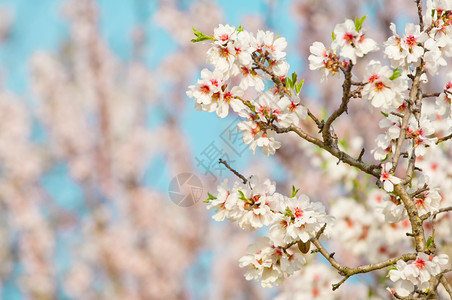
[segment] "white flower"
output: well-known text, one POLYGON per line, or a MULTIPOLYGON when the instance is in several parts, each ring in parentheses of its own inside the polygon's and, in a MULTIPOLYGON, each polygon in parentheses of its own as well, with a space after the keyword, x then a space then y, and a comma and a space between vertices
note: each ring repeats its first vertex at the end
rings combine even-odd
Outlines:
POLYGON ((250 33, 246 31, 241 31, 238 35, 237 39, 234 44, 235 56, 237 57, 237 61, 240 66, 238 67, 244 66, 250 68, 252 67, 252 58, 251 54, 256 50, 256 42, 254 37, 250 33))
POLYGON ((273 155, 277 149, 279 149, 281 145, 278 141, 275 140, 275 131, 271 130, 262 131, 259 126, 255 122, 251 121, 242 121, 237 124, 238 131, 243 132, 242 139, 245 144, 250 145, 249 148, 255 153, 256 146, 262 147, 263 153, 266 155, 273 155))
POLYGON ((207 63, 214 65, 216 71, 221 72, 226 78, 237 75, 239 73, 239 69, 235 63, 236 58, 235 51, 234 47, 232 43, 229 43, 224 46, 214 44, 207 52, 207 63))
POLYGON ((237 34, 234 26, 220 24, 219 26, 214 29, 214 38, 216 39, 215 44, 217 44, 221 46, 223 46, 230 42, 230 41, 235 40, 237 34))
POLYGON ((408 85, 406 76, 401 76, 392 80, 390 79, 393 73, 387 66, 381 66, 380 62, 372 60, 368 65, 366 75, 365 77, 367 82, 362 91, 363 96, 369 99, 374 107, 383 109, 387 111, 396 109, 398 107, 403 103, 403 92, 407 89, 408 85))
POLYGON ((389 270, 389 276, 390 280, 396 283, 395 290, 400 296, 405 297, 414 291, 415 287, 425 292, 429 287, 429 279, 433 276, 435 276, 441 272, 441 267, 448 263, 448 256, 444 254, 435 257, 419 252, 415 260, 409 263, 399 260, 394 269, 389 270))
POLYGON ((231 213, 235 207, 237 202, 239 194, 235 192, 229 190, 227 186, 228 180, 225 178, 224 182, 217 187, 217 194, 216 198, 209 202, 207 209, 211 210, 215 208, 216 212, 212 217, 215 221, 222 221, 226 218, 231 218, 231 213))
POLYGON ((200 104, 210 104, 212 101, 212 97, 215 93, 219 92, 222 85, 223 85, 224 79, 223 74, 219 72, 213 72, 205 68, 201 72, 201 78, 196 85, 190 85, 187 92, 186 91, 187 96, 191 98, 195 98, 195 103, 200 104))
POLYGON ((381 173, 380 180, 383 184, 384 188, 387 192, 392 192, 394 188, 394 184, 398 184, 401 183, 401 179, 389 173, 389 172, 392 167, 392 163, 388 162, 383 165, 382 164, 382 169, 381 173))
POLYGON ((256 37, 257 47, 259 49, 263 52, 269 53, 274 60, 279 60, 285 57, 287 55, 284 51, 287 46, 287 42, 285 38, 278 37, 273 41, 274 33, 272 32, 259 30, 256 37))
POLYGON ((281 214, 277 215, 277 219, 270 229, 270 235, 275 242, 276 245, 283 246, 295 241, 299 241, 306 242, 318 232, 325 223, 329 223, 332 219, 326 215, 324 206, 320 202, 311 203, 309 199, 306 195, 300 195, 293 198, 284 197, 278 201, 280 204, 279 210, 281 214))
POLYGON ((369 38, 366 38, 364 33, 360 30, 359 32, 356 31, 355 24, 352 20, 348 19, 343 23, 339 24, 334 28, 335 39, 332 44, 332 48, 336 49, 339 48, 341 56, 348 58, 356 65, 356 57, 362 57, 372 51, 378 50, 377 43, 373 40, 369 38))
POLYGON ((434 38, 429 38, 424 44, 424 46, 427 50, 424 56, 425 67, 429 72, 430 74, 435 75, 438 73, 438 67, 442 66, 446 66, 447 64, 446 60, 442 57, 442 53, 439 47, 438 42, 433 39, 434 38))
POLYGON ((231 89, 233 90, 222 92, 217 100, 218 105, 216 111, 219 118, 224 118, 228 115, 229 111, 229 106, 236 112, 240 112, 247 109, 247 108, 239 98, 244 94, 243 90, 236 86, 231 89))
POLYGON ((336 55, 326 48, 323 43, 319 42, 314 42, 309 48, 311 53, 308 58, 309 62, 309 66, 310 70, 321 70, 322 74, 321 81, 325 80, 330 72, 334 75, 339 69, 338 65, 334 59, 336 55))
POLYGON ((380 203, 377 207, 377 211, 381 212, 384 216, 386 222, 393 223, 399 222, 403 220, 407 217, 407 213, 405 208, 400 198, 394 195, 390 194, 386 194, 385 197, 386 199, 380 203))
POLYGON ((415 63, 417 65, 420 57, 422 57, 424 53, 424 49, 421 45, 427 38, 427 34, 423 32, 420 32, 420 26, 408 23, 405 28, 405 34, 403 38, 399 37, 396 32, 396 26, 392 22, 390 28, 394 35, 388 39, 385 43, 385 53, 391 60, 393 68, 404 67, 411 63, 415 63))
POLYGON ((255 244, 250 245, 247 250, 247 255, 239 259, 239 267, 247 267, 247 271, 244 277, 248 280, 260 280, 263 287, 271 287, 275 285, 279 285, 284 279, 284 273, 290 275, 301 268, 301 266, 305 264, 305 258, 299 253, 289 254, 287 250, 274 246, 268 237, 258 237, 255 244))
MULTIPOLYGON (((256 140, 255 138, 255 142, 257 146, 262 147, 263 153, 268 156, 274 154, 276 150, 280 148, 281 146, 280 142, 276 141, 275 138, 276 133, 272 130, 266 130, 266 132, 262 132, 258 133, 258 136, 256 140)), ((253 148, 253 152, 254 154, 254 150, 253 148)))
POLYGON ((242 76, 242 78, 239 85, 241 89, 245 90, 249 88, 250 86, 254 86, 256 91, 260 92, 264 90, 265 86, 265 85, 259 74, 251 68, 244 66, 240 67, 240 72, 242 76))

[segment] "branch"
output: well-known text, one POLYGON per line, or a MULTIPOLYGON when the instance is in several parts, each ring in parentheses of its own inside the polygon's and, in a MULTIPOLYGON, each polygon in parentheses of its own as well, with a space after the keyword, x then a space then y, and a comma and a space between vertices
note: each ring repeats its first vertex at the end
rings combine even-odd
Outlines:
POLYGON ((417 252, 422 252, 425 250, 425 246, 424 239, 425 241, 424 229, 422 225, 423 221, 419 216, 417 208, 413 200, 407 192, 405 187, 401 184, 394 185, 394 191, 401 199, 404 205, 408 215, 411 224, 412 230, 412 235, 414 238, 417 252))
POLYGON ((431 216, 433 215, 434 217, 440 213, 452 211, 452 205, 451 207, 447 207, 439 209, 438 211, 432 214, 431 212, 428 213, 421 216, 420 219, 423 221, 427 219, 431 216))
POLYGON ((452 138, 452 133, 444 137, 438 139, 436 143, 437 144, 439 144, 441 142, 446 141, 452 138))
POLYGON ((321 235, 324 231, 326 227, 326 223, 315 236, 316 237, 311 238, 311 242, 316 246, 318 250, 325 259, 337 270, 338 270, 340 275, 345 277, 338 283, 333 285, 333 290, 336 290, 341 285, 350 277, 356 274, 362 273, 366 273, 393 265, 398 261, 401 260, 407 261, 416 259, 417 253, 412 253, 404 254, 395 258, 388 259, 388 260, 373 264, 364 265, 353 268, 342 266, 334 257, 334 253, 329 253, 323 246, 320 242, 319 239, 321 235))
POLYGON ((402 145, 405 139, 406 131, 409 119, 411 115, 411 107, 416 102, 418 94, 420 83, 420 78, 423 72, 418 68, 415 75, 410 92, 409 99, 409 104, 408 109, 402 120, 399 138, 398 138, 395 151, 392 160, 393 165, 392 170, 395 171, 397 167, 400 158, 402 145))
POLYGON ((452 287, 449 282, 448 282, 444 276, 441 276, 440 279, 440 281, 443 286, 451 298, 452 300, 452 287))
POLYGON ((255 65, 261 70, 268 74, 277 87, 278 91, 281 96, 283 96, 285 92, 285 88, 284 84, 279 76, 276 75, 272 70, 265 66, 264 61, 263 63, 260 59, 261 57, 256 55, 253 53, 252 57, 255 65))
POLYGON ((231 171, 231 172, 242 180, 245 185, 248 181, 245 177, 231 167, 230 167, 228 163, 220 158, 219 161, 220 164, 222 164, 231 171))
POLYGON ((300 128, 293 125, 287 128, 280 128, 274 125, 272 125, 269 127, 277 133, 281 133, 294 132, 299 136, 307 141, 312 143, 327 151, 341 161, 357 168, 377 178, 380 178, 379 166, 369 164, 364 162, 359 159, 355 159, 348 154, 335 147, 332 145, 327 145, 321 140, 311 136, 306 133, 300 128))
POLYGON ((337 110, 333 112, 327 120, 322 130, 322 134, 324 143, 328 146, 332 144, 332 137, 330 133, 330 128, 333 122, 341 115, 348 110, 348 103, 350 100, 350 93, 352 77, 351 71, 354 64, 350 63, 344 72, 345 80, 342 86, 343 92, 341 104, 337 110))
POLYGON ((423 17, 422 11, 421 0, 416 0, 418 15, 419 19, 420 29, 422 31, 424 30, 423 17))
POLYGON ((433 97, 437 97, 441 94, 439 93, 433 93, 429 94, 422 94, 422 97, 425 98, 433 97))

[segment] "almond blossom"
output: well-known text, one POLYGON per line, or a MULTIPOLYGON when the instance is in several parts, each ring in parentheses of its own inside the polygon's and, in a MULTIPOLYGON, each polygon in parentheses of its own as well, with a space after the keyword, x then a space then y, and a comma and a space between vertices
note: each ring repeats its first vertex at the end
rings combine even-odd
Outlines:
POLYGON ((372 60, 367 67, 367 72, 365 76, 367 84, 364 87, 362 92, 363 96, 369 99, 373 107, 381 108, 385 111, 390 111, 402 105, 404 93, 408 86, 407 78, 404 75, 397 78, 392 78, 393 72, 386 66, 381 66, 380 62, 372 60))
POLYGON ((344 23, 339 24, 334 28, 334 32, 335 38, 331 46, 334 49, 338 49, 339 54, 344 57, 349 58, 355 65, 357 57, 362 57, 368 53, 372 51, 378 50, 377 43, 373 40, 369 38, 365 37, 365 33, 361 30, 357 31, 354 23, 351 19, 347 19, 344 23))
POLYGON ((430 256, 424 253, 418 253, 416 260, 409 263, 399 260, 392 270, 390 268, 389 275, 390 280, 396 283, 395 290, 399 296, 406 297, 415 290, 415 286, 423 292, 424 292, 430 287, 429 280, 432 276, 438 275, 443 267, 448 263, 448 256, 445 254, 441 254, 437 256, 430 256))
POLYGON ((401 179, 393 175, 389 172, 392 167, 392 163, 388 162, 384 164, 383 163, 381 173, 380 180, 383 184, 384 189, 388 192, 392 192, 394 190, 394 186, 395 184, 399 184, 401 183, 401 179))

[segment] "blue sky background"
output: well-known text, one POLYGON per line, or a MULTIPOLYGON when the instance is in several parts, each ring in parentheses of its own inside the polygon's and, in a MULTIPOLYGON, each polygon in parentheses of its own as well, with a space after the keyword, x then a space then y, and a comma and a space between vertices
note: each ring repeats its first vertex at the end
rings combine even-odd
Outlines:
MULTIPOLYGON (((4 43, 0 43, 0 62, 1 78, 4 88, 22 97, 32 109, 33 99, 30 93, 29 59, 38 51, 57 52, 69 35, 69 26, 62 13, 63 0, 18 1, 10 0, 0 0, 0 7, 5 7, 13 13, 14 19, 10 36, 4 43)), ((123 62, 130 61, 132 54, 131 32, 137 24, 144 24, 148 38, 145 47, 145 60, 150 70, 155 70, 163 59, 169 54, 179 50, 177 43, 161 28, 152 20, 158 4, 152 0, 98 0, 101 15, 100 22, 100 31, 114 53, 123 62)), ((196 112, 193 108, 192 102, 187 99, 185 113, 182 119, 182 125, 190 141, 192 152, 196 155, 201 153, 212 141, 220 143, 219 133, 235 119, 220 120, 213 114, 196 112), (203 134, 199 134, 201 128, 203 134)), ((69 176, 67 166, 62 164, 55 166, 41 178, 41 184, 57 203, 67 210, 83 214, 83 195, 81 189, 69 176)), ((264 16, 268 14, 268 7, 266 1, 250 0, 252 1, 234 0, 230 1, 216 1, 222 9, 227 23, 238 26, 246 14, 259 14, 264 16)), ((288 16, 289 0, 278 1, 278 11, 267 21, 267 25, 288 39, 289 44, 295 45, 295 33, 293 22, 288 16)), ((58 235, 55 262, 58 274, 63 274, 68 267, 71 259, 67 254, 78 238, 69 232, 58 235)), ((205 293, 208 285, 200 286, 196 277, 200 270, 206 271, 209 267, 212 258, 208 251, 201 254, 195 265, 187 273, 187 282, 191 288, 193 299, 205 293)), ((171 177, 165 169, 165 162, 158 158, 150 163, 144 181, 165 192, 171 177)), ((1 299, 23 299, 17 280, 21 272, 21 266, 16 264, 12 276, 4 283, 1 299)), ((165 121, 160 109, 156 108, 149 110, 153 121, 148 126, 154 127, 165 121)), ((37 141, 45 142, 45 132, 36 124, 31 138, 37 141)), ((246 150, 237 160, 235 164, 245 166, 253 154, 246 150)), ((296 69, 301 68, 301 60, 290 54, 288 58, 290 65, 296 69)), ((257 150, 265 163, 274 164, 272 160, 265 157, 257 150)), ((183 1, 179 2, 181 7, 187 7, 192 1, 183 1)), ((283 172, 279 170, 280 177, 281 180, 283 172)), ((194 78, 200 75, 193 74, 194 78)), ((62 292, 61 297, 66 298, 62 292)))

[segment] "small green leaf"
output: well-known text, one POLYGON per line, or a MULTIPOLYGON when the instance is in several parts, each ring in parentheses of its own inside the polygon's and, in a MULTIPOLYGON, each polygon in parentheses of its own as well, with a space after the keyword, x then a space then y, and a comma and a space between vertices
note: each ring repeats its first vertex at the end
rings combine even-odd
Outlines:
POLYGON ((304 79, 302 80, 298 83, 295 85, 297 96, 298 96, 302 88, 304 83, 304 79))
POLYGON ((288 90, 291 90, 292 84, 292 83, 290 78, 286 78, 286 86, 288 90))
POLYGON ((292 83, 295 84, 296 83, 298 78, 296 77, 298 77, 296 73, 294 71, 292 74, 292 83))
POLYGON ((244 30, 242 26, 243 25, 239 25, 239 28, 237 30, 238 33, 242 32, 244 30))
POLYGON ((207 40, 211 40, 215 41, 215 38, 213 36, 209 36, 204 34, 197 30, 193 27, 192 28, 194 33, 197 38, 196 39, 192 39, 191 42, 194 43, 203 41, 207 40))
POLYGON ((336 38, 336 37, 333 31, 331 34, 333 42, 335 40, 336 38))
POLYGON ((434 241, 434 237, 430 236, 427 241, 426 244, 426 248, 429 249, 432 245, 434 241))
POLYGON ((390 80, 394 80, 399 77, 401 76, 402 72, 400 69, 396 69, 392 72, 394 73, 389 77, 390 80))
POLYGON ((360 19, 359 20, 357 16, 355 19, 355 29, 358 33, 361 30, 363 22, 364 22, 367 16, 364 16, 360 19))
POLYGON ((285 215, 283 216, 287 216, 293 218, 294 218, 294 216, 290 209, 287 207, 286 206, 285 215))
POLYGON ((387 118, 387 117, 390 115, 382 111, 380 111, 381 114, 387 118))
POLYGON ((300 189, 296 189, 295 186, 292 186, 292 191, 291 198, 295 197, 299 190, 300 189))
POLYGON ((202 202, 207 203, 208 203, 212 200, 214 200, 218 198, 212 195, 213 194, 208 193, 208 198, 202 202))
POLYGON ((248 202, 248 200, 244 195, 244 193, 240 190, 238 190, 238 191, 240 195, 240 197, 238 199, 242 200, 246 202, 248 202))

